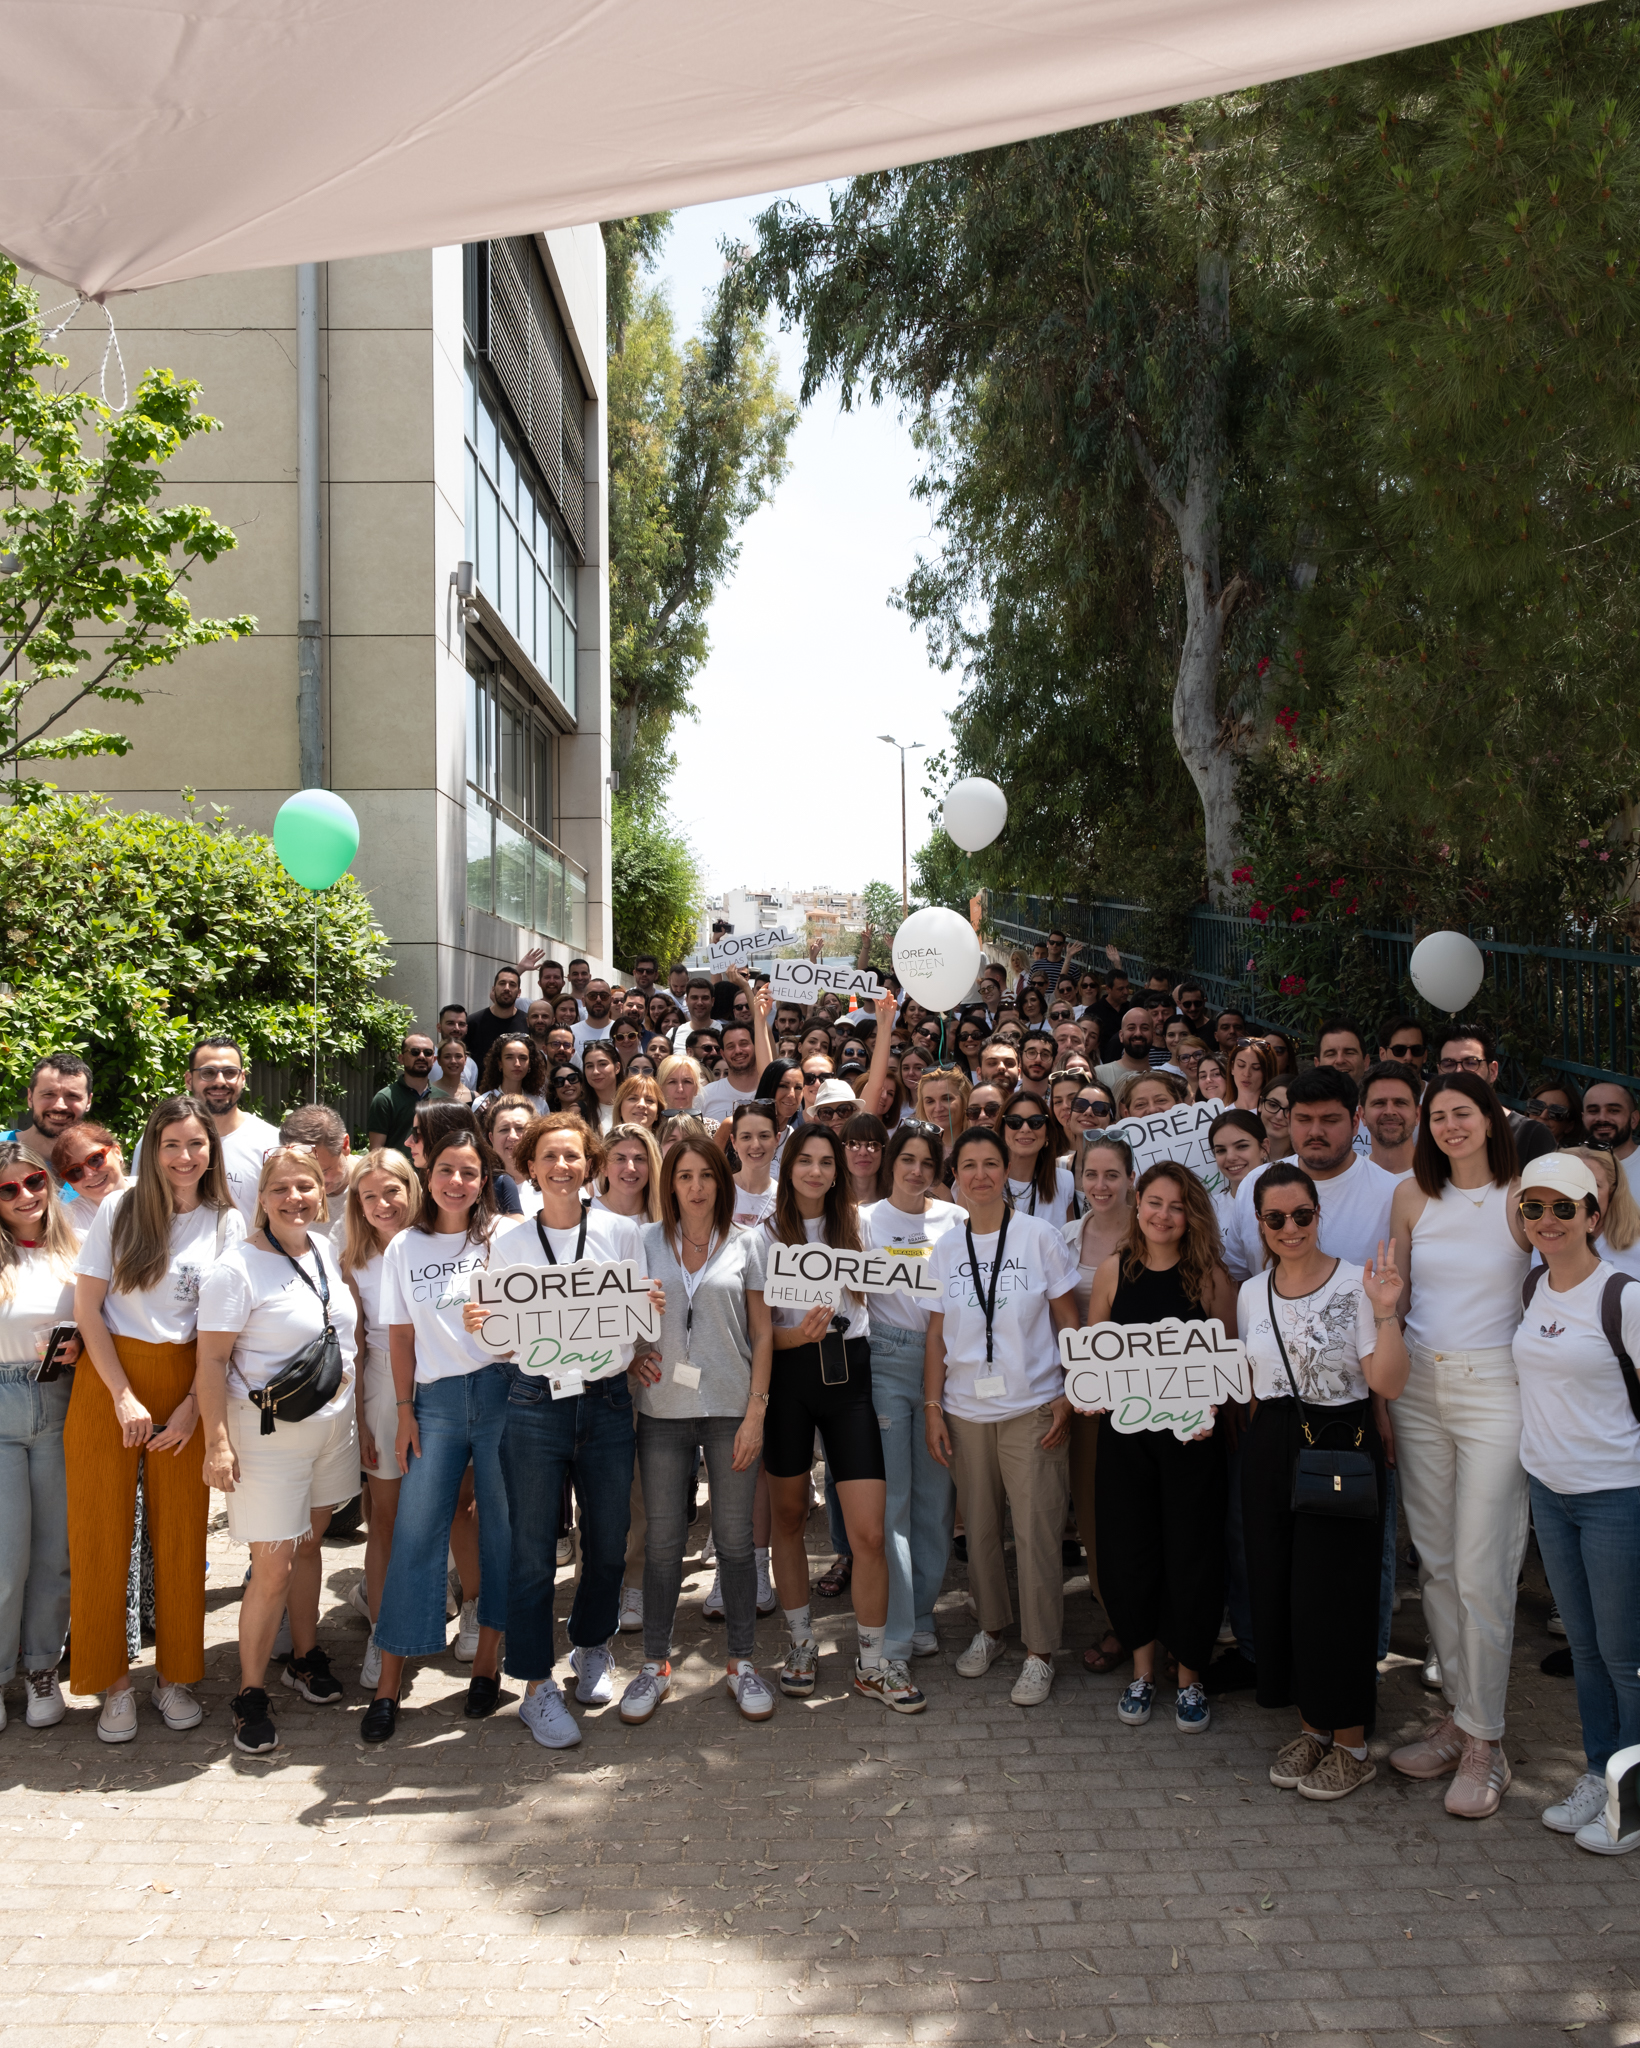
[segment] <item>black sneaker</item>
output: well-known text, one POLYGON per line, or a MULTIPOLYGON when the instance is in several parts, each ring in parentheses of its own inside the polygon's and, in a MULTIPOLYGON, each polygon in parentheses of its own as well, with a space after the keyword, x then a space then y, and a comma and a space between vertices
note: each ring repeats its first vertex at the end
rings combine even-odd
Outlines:
POLYGON ((464 1710, 465 1719, 483 1719, 494 1713, 498 1707, 500 1694, 500 1677, 474 1674, 470 1678, 464 1710))
POLYGON ((1257 1681, 1256 1664, 1248 1660, 1239 1647, 1231 1647, 1212 1660, 1205 1673, 1204 1690, 1209 1697, 1218 1697, 1238 1691, 1255 1689, 1257 1681))
POLYGON ((967 1538, 965 1533, 957 1533, 953 1539, 953 1554, 957 1560, 966 1563, 968 1558, 967 1538))
POLYGON ((360 1738, 366 1744, 378 1744, 388 1741, 395 1733, 399 1711, 399 1701, 389 1698, 379 1698, 372 1701, 363 1719, 360 1730, 360 1738))
POLYGON ((328 1657, 322 1649, 316 1647, 304 1656, 288 1659, 283 1674, 283 1684, 314 1704, 335 1703, 343 1697, 343 1686, 332 1674, 328 1657))
POLYGON ((1569 1648, 1561 1648, 1550 1652, 1541 1660, 1540 1669, 1545 1675, 1564 1677, 1573 1677, 1573 1657, 1569 1648))
POLYGON ((259 1687, 245 1689, 229 1703, 234 1722, 234 1741, 236 1749, 252 1755, 266 1754, 280 1747, 277 1731, 271 1715, 267 1692, 259 1687))

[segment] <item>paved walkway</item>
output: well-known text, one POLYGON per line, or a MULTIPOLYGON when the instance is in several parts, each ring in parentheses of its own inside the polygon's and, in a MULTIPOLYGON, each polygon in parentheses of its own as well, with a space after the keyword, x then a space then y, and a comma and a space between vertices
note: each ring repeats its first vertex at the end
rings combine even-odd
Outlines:
MULTIPOLYGON (((18 2048, 169 2043, 172 2048, 524 2048, 533 2041, 731 2044, 989 2042, 1168 2044, 1195 2039, 1487 2048, 1640 2042, 1640 1859, 1596 1859, 1540 1827, 1538 1811, 1581 1767, 1570 1682, 1539 1676, 1546 1602, 1540 1577, 1524 1593, 1511 1714, 1515 1782, 1499 1818, 1478 1826, 1448 1819, 1433 1789, 1389 1775, 1336 1808, 1273 1790, 1265 1772, 1287 1720, 1232 1699, 1203 1736, 1177 1734, 1169 1717, 1129 1732, 1113 1718, 1119 1678, 1089 1679, 1070 1656, 1047 1706, 1026 1712, 1008 1704, 1018 1646, 980 1683, 959 1681, 950 1664, 972 1632, 958 1575, 941 1598, 942 1655, 916 1667, 932 1704, 921 1718, 891 1717, 847 1691, 853 1635, 845 1601, 826 1613, 820 1689, 759 1728, 742 1723, 721 1692, 722 1635, 699 1617, 707 1574, 690 1578, 678 1627, 681 1686, 647 1730, 624 1731, 613 1708, 585 1715, 582 1747, 556 1756, 536 1747, 516 1720, 516 1685, 492 1722, 463 1722, 461 1666, 418 1667, 398 1737, 384 1752, 359 1745, 361 1624, 342 1602, 362 1563, 362 1542, 327 1544, 324 1640, 351 1687, 345 1708, 318 1709, 277 1691, 282 1755, 259 1763, 231 1750, 228 1717, 241 1552, 213 1533, 206 1722, 174 1737, 144 1703, 140 1739, 122 1750, 98 1745, 88 1703, 42 1734, 23 1727, 20 1700, 0 1745, 0 1840, 11 1845, 1 1906, 0 2026, 18 2048)), ((1409 1663, 1385 1678, 1378 1752, 1422 1721, 1426 1700, 1409 1663)), ((1068 1603, 1071 1640, 1090 1638, 1085 1580, 1068 1603)), ((1397 1649, 1422 1651, 1414 1599, 1399 1616, 1397 1649)), ((778 1658, 779 1620, 760 1628, 760 1661, 778 1658)))

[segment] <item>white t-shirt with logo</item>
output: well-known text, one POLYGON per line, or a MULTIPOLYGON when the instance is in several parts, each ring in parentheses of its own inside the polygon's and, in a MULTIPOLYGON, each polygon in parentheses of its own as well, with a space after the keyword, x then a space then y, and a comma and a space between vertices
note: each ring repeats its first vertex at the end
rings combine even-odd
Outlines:
POLYGON ((343 1380, 335 1396, 316 1414, 333 1415, 351 1398, 356 1350, 356 1317, 334 1253, 326 1240, 310 1237, 310 1249, 298 1260, 306 1281, 283 1253, 268 1252, 246 1242, 237 1243, 206 1276, 200 1293, 199 1322, 203 1330, 238 1333, 228 1368, 229 1393, 242 1400, 268 1384, 295 1356, 324 1333, 325 1312, 321 1299, 320 1266, 330 1297, 329 1321, 336 1330, 344 1362, 343 1380))
MULTIPOLYGON (((103 1319, 114 1336, 155 1344, 180 1345, 194 1342, 201 1287, 206 1275, 222 1257, 245 1238, 245 1222, 236 1208, 221 1213, 202 1204, 194 1210, 172 1217, 168 1266, 156 1285, 140 1293, 118 1293, 110 1283, 104 1298, 103 1319)), ((118 1206, 130 1192, 123 1189, 104 1198, 79 1253, 78 1274, 111 1283, 113 1270, 111 1231, 118 1206)))
POLYGON ((745 1228, 758 1226, 773 1215, 777 1196, 777 1183, 772 1177, 768 1186, 761 1194, 750 1193, 736 1183, 733 1216, 734 1225, 745 1228))
POLYGON ((414 1333, 417 1384, 468 1375, 494 1362, 493 1355, 463 1329, 462 1317, 472 1275, 494 1263, 489 1246, 454 1233, 427 1233, 413 1227, 398 1233, 383 1256, 380 1309, 383 1326, 410 1325, 414 1333))
POLYGON ((697 1113, 714 1117, 721 1121, 731 1116, 734 1109, 742 1103, 757 1100, 755 1073, 751 1086, 743 1091, 727 1075, 706 1085, 697 1099, 697 1113))
MULTIPOLYGON (((506 1226, 495 1236, 490 1264, 495 1271, 511 1266, 569 1265, 575 1262, 580 1234, 579 1223, 567 1229, 545 1227, 538 1217, 506 1226), (549 1262, 540 1245, 542 1228, 555 1258, 549 1262)), ((638 1220, 589 1204, 586 1213, 586 1235, 579 1257, 584 1261, 632 1261, 644 1272, 646 1256, 638 1220)), ((636 1345, 616 1345, 614 1361, 596 1376, 602 1379, 612 1378, 629 1367, 636 1345)))
MULTIPOLYGON (((847 1328, 841 1333, 846 1340, 867 1338, 869 1334, 869 1313, 864 1296, 852 1297, 845 1292, 836 1313, 848 1316, 847 1328)), ((796 1327, 801 1325, 809 1311, 772 1304, 770 1311, 773 1324, 778 1327, 796 1327)), ((823 1242, 824 1217, 814 1217, 804 1221, 806 1242, 811 1243, 823 1242)), ((764 1226, 767 1241, 771 1245, 778 1242, 772 1211, 764 1226)), ((778 1353, 774 1370, 779 1371, 778 1353)))
POLYGON ((1025 1413, 1063 1394, 1065 1381, 1048 1303, 1076 1291, 1077 1267, 1058 1227, 1016 1212, 1008 1218, 996 1293, 991 1366, 987 1367, 985 1320, 978 1288, 989 1292, 1000 1232, 973 1236, 978 1278, 970 1271, 964 1215, 942 1234, 930 1255, 930 1272, 940 1289, 946 1362, 944 1406, 954 1416, 967 1421, 994 1422, 1025 1413), (976 1379, 999 1373, 1006 1383, 1002 1395, 988 1398, 975 1392, 976 1379))
MULTIPOLYGON (((1331 1178, 1315 1180, 1320 1213, 1317 1243, 1321 1251, 1361 1267, 1376 1259, 1378 1245, 1390 1238, 1390 1209, 1398 1178, 1369 1160, 1356 1156, 1343 1172, 1331 1178)), ((1237 1188, 1232 1226, 1236 1234, 1235 1248, 1244 1271, 1256 1274, 1264 1267, 1259 1228, 1252 1193, 1259 1177, 1269 1169, 1267 1162, 1249 1170, 1237 1188)), ((1292 1191, 1296 1202, 1304 1194, 1300 1187, 1292 1191)))
MULTIPOLYGON (((1527 1472, 1555 1492, 1567 1495, 1640 1488, 1640 1427, 1630 1407, 1622 1372, 1601 1327, 1602 1293, 1615 1269, 1603 1259, 1593 1275, 1566 1292, 1552 1292, 1546 1275, 1541 1278, 1513 1340, 1522 1416, 1520 1459, 1527 1472)), ((1631 1282, 1622 1292, 1622 1337, 1630 1358, 1640 1367, 1640 1282, 1631 1282)))
MULTIPOLYGON (((1311 1406, 1343 1406, 1366 1398, 1369 1390, 1361 1364, 1374 1350, 1377 1336, 1372 1302, 1363 1289, 1363 1267, 1341 1259, 1330 1278, 1312 1293, 1289 1299, 1276 1292, 1274 1300, 1282 1338, 1302 1402, 1311 1406)), ((1238 1294, 1237 1327, 1248 1353, 1253 1395, 1258 1399, 1292 1398, 1292 1388, 1285 1373, 1270 1314, 1270 1275, 1267 1270, 1244 1281, 1238 1294)))
POLYGON ((597 1042, 609 1042, 616 1017, 613 1013, 601 1023, 586 1019, 583 1005, 583 1019, 573 1027, 576 1057, 578 1061, 588 1045, 597 1042))
MULTIPOLYGON (((862 1242, 868 1251, 885 1251, 926 1262, 935 1244, 954 1226, 960 1225, 965 1212, 951 1204, 932 1201, 922 1215, 910 1215, 885 1198, 858 1211, 862 1242)), ((881 1292, 867 1298, 872 1331, 887 1327, 926 1332, 931 1310, 907 1295, 881 1292)))
POLYGON ((267 1155, 280 1144, 278 1128, 249 1113, 244 1113, 236 1130, 220 1138, 228 1184, 236 1206, 249 1228, 254 1218, 261 1170, 267 1155))

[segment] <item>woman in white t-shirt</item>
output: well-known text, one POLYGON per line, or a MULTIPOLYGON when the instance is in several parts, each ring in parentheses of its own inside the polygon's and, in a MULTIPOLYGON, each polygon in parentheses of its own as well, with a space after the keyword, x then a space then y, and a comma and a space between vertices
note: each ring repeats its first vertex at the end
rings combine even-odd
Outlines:
POLYGON ((622 1078, 618 1061, 610 1045, 606 1041, 594 1040, 584 1047, 582 1055, 583 1077, 596 1105, 597 1130, 606 1134, 615 1120, 615 1100, 622 1078))
POLYGON ((26 1719, 30 1728, 55 1725, 65 1712, 57 1674, 69 1622, 70 1558, 63 1434, 81 1340, 70 1335, 45 1380, 39 1376, 53 1329, 73 1321, 73 1272, 78 1245, 44 1167, 22 1145, 0 1142, 0 1688, 9 1683, 21 1663, 27 1694, 26 1719))
POLYGON ((1640 1288, 1597 1254, 1602 1217, 1593 1170, 1573 1151, 1536 1158, 1523 1168, 1518 1210, 1531 1246, 1545 1264, 1530 1274, 1523 1317, 1512 1342, 1521 1396, 1521 1457, 1529 1482, 1533 1523, 1553 1597, 1565 1626, 1572 1655, 1586 1770, 1566 1797, 1543 1812, 1543 1823, 1594 1853, 1617 1855, 1640 1848, 1640 1827, 1610 1827, 1605 1770, 1613 1753, 1640 1744, 1640 1387, 1640 1288), (1611 1320, 1629 1360, 1626 1374, 1606 1330, 1611 1320))
POLYGON ((529 1100, 537 1115, 545 1113, 547 1093, 547 1065, 541 1048, 527 1032, 506 1032, 493 1042, 485 1058, 479 1091, 471 1106, 479 1117, 498 1098, 505 1095, 520 1095, 529 1100))
POLYGON ((1377 1775, 1366 1746, 1366 1728, 1375 1716, 1385 1469, 1371 1396, 1394 1400, 1404 1386, 1409 1364, 1396 1313, 1401 1283, 1391 1241, 1365 1269, 1319 1251, 1320 1205, 1314 1182, 1297 1164, 1281 1161, 1259 1176, 1251 1191, 1267 1267, 1242 1282, 1235 1316, 1248 1356, 1255 1410, 1241 1447, 1241 1502, 1260 1707, 1298 1709, 1302 1727, 1269 1768, 1271 1783, 1313 1800, 1340 1800, 1377 1775), (1295 1461, 1303 1448, 1364 1451, 1372 1460, 1377 1506, 1370 1517, 1294 1512, 1292 1497, 1295 1461))
MULTIPOLYGON (((593 1207, 624 1218, 641 1227, 660 1218, 659 1195, 662 1165, 659 1147, 645 1125, 615 1122, 607 1134, 593 1207)), ((623 1632, 642 1628, 642 1590, 647 1519, 643 1500, 641 1474, 635 1459, 629 1502, 630 1515, 618 1621, 623 1632)), ((532 1213, 538 1213, 541 1197, 532 1179, 527 1185, 536 1202, 532 1213)), ((622 1082, 620 1093, 623 1097, 634 1083, 622 1082)))
POLYGON ((1617 1270, 1640 1280, 1640 1211, 1623 1166, 1610 1151, 1592 1147, 1566 1147, 1568 1154, 1584 1161, 1595 1175, 1597 1200, 1601 1215, 1601 1230, 1594 1247, 1597 1256, 1617 1270))
POLYGON ((771 1102, 760 1097, 737 1106, 729 1121, 734 1149, 740 1165, 733 1176, 735 1190, 733 1220, 738 1227, 757 1227, 773 1213, 776 1191, 773 1170, 779 1135, 771 1102))
POLYGON ((398 1235, 420 1217, 424 1200, 421 1180, 405 1155, 389 1148, 355 1158, 347 1196, 341 1269, 356 1306, 356 1380, 359 1450, 369 1507, 363 1586, 365 1610, 372 1632, 360 1674, 360 1687, 373 1694, 380 1677, 381 1655, 373 1637, 390 1557, 402 1478, 394 1452, 398 1413, 387 1328, 382 1315, 381 1292, 386 1249, 398 1235))
POLYGON ((658 1071, 658 1084, 665 1110, 675 1112, 694 1112, 695 1102, 705 1086, 699 1063, 687 1054, 674 1054, 662 1059, 658 1071))
POLYGON ((979 1630, 956 1664, 959 1676, 981 1678, 1003 1649, 1002 1632, 1013 1620, 1003 1548, 1003 1501, 1013 1513, 1025 1663, 1011 1696, 1015 1704, 1036 1705, 1048 1699, 1063 1622, 1062 1546, 1068 1502, 1069 1409, 1056 1332, 1076 1325, 1075 1266, 1059 1229, 1007 1201, 1009 1156, 995 1131, 970 1126, 954 1146, 955 1188, 965 1213, 934 1245, 928 1266, 943 1306, 931 1313, 926 1344, 923 1402, 926 1444, 936 1462, 953 1470, 979 1630))
POLYGON ((250 1237, 229 1250, 203 1281, 199 1310, 199 1395, 205 1444, 205 1482, 226 1494, 229 1535, 251 1549, 251 1576, 242 1593, 239 1626, 240 1688, 230 1705, 237 1749, 261 1755, 279 1747, 264 1681, 281 1615, 288 1610, 293 1652, 282 1682, 314 1704, 335 1703, 343 1693, 317 1640, 322 1558, 319 1544, 333 1509, 353 1498, 360 1477, 354 1372, 356 1345, 354 1306, 327 1235, 329 1216, 322 1161, 308 1148, 287 1144, 270 1151, 261 1168, 250 1237), (309 1415, 294 1419, 257 1400, 293 1361, 327 1338, 334 1331, 338 1380, 309 1415))
POLYGON ((74 1198, 62 1200, 63 1213, 77 1240, 85 1238, 102 1203, 128 1186, 120 1140, 104 1126, 87 1121, 70 1127, 53 1143, 51 1167, 74 1198))
POLYGON ((204 1450, 195 1395, 197 1311, 202 1280, 221 1256, 244 1238, 244 1219, 231 1199, 219 1138, 193 1097, 161 1100, 148 1116, 133 1186, 104 1200, 79 1252, 74 1312, 92 1370, 78 1369, 65 1430, 71 1564, 71 1689, 106 1694, 97 1726, 100 1739, 120 1744, 136 1737, 137 1717, 127 1653, 127 1584, 139 1466, 155 1562, 156 1657, 153 1702, 169 1728, 194 1728, 204 1716, 190 1689, 204 1677, 205 1554, 209 1493, 202 1479, 204 1450))
MULTIPOLYGON (((886 1474, 885 1545, 890 1583, 884 1651, 887 1662, 904 1666, 914 1657, 938 1653, 933 1607, 950 1557, 955 1495, 948 1470, 933 1457, 921 1422, 929 1308, 907 1293, 889 1292, 869 1296, 873 1392, 881 1431, 886 1474)), ((888 1195, 860 1212, 863 1247, 904 1258, 910 1271, 926 1273, 932 1249, 962 1218, 963 1211, 943 1199, 944 1148, 939 1130, 930 1122, 915 1120, 899 1125, 887 1145, 884 1166, 888 1195)))
POLYGON ((1016 1211, 1059 1228, 1069 1220, 1076 1206, 1076 1193, 1069 1166, 1061 1166, 1056 1159, 1053 1117, 1046 1096, 1026 1087, 1010 1098, 1000 1122, 1008 1159, 1007 1195, 1016 1211))
POLYGON ((472 1465, 478 1525, 479 1583, 475 1588, 462 1566, 463 1597, 476 1601, 477 1641, 466 1712, 473 1719, 492 1713, 499 1697, 498 1668, 510 1551, 508 1505, 499 1456, 507 1408, 507 1368, 466 1331, 463 1316, 473 1275, 487 1268, 498 1220, 493 1184, 495 1156, 477 1133, 451 1126, 428 1143, 423 1213, 388 1244, 382 1265, 381 1322, 387 1327, 397 1419, 393 1456, 402 1479, 392 1549, 375 1630, 383 1671, 359 1734, 366 1743, 386 1742, 396 1730, 405 1660, 442 1654, 446 1646, 447 1561, 452 1523, 467 1466, 472 1465))

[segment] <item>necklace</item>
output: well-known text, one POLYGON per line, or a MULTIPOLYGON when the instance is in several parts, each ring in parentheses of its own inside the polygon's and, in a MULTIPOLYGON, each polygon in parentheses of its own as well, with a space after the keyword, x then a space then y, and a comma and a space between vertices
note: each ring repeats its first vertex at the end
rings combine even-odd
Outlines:
POLYGON ((1455 1181, 1448 1182, 1463 1198, 1474 1209, 1478 1211, 1484 1206, 1491 1189, 1492 1184, 1488 1183, 1478 1198, 1470 1195, 1467 1190, 1458 1185, 1455 1181))
POLYGON ((711 1234, 706 1241, 697 1241, 689 1238, 686 1232, 682 1232, 680 1222, 680 1232, 686 1245, 698 1251, 704 1251, 708 1249, 712 1241, 711 1234))

